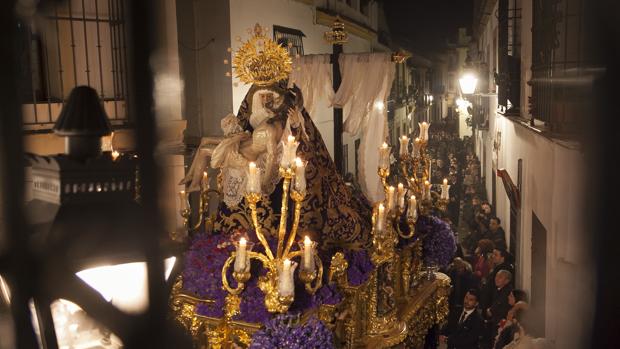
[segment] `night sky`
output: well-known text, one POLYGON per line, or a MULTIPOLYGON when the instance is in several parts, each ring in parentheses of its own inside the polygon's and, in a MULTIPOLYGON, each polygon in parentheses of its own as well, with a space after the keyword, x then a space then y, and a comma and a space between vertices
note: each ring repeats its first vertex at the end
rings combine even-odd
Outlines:
POLYGON ((456 37, 457 29, 464 26, 468 28, 468 33, 471 34, 471 27, 473 11, 473 0, 383 0, 386 17, 393 41, 398 44, 422 54, 431 53, 444 46, 446 39, 456 37))

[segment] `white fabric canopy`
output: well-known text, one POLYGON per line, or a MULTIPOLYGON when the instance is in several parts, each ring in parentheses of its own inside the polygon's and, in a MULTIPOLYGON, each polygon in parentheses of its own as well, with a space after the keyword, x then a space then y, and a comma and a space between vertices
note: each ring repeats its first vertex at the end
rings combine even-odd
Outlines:
POLYGON ((357 134, 362 130, 360 147, 359 180, 361 186, 370 200, 375 202, 383 199, 384 193, 380 180, 377 174, 378 160, 378 148, 387 136, 387 101, 395 74, 395 66, 390 53, 364 53, 360 54, 340 54, 339 62, 342 78, 342 82, 334 97, 332 105, 343 109, 344 130, 353 135, 357 134))
POLYGON ((331 74, 332 66, 330 63, 330 55, 324 54, 320 55, 311 55, 301 56, 293 59, 293 69, 289 77, 289 88, 294 84, 298 86, 302 92, 304 99, 304 106, 312 118, 317 102, 324 97, 331 102, 334 97, 331 74))

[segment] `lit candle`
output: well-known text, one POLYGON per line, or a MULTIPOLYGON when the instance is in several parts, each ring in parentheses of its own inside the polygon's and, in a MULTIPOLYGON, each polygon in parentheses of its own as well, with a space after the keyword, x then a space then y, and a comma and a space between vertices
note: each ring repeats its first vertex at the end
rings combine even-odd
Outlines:
POLYGON ((203 174, 201 184, 203 190, 208 190, 209 188, 209 181, 207 171, 203 171, 203 174))
POLYGON ((299 192, 304 192, 306 189, 305 167, 305 163, 299 157, 295 157, 295 190, 299 192))
POLYGON ((421 143, 421 141, 419 137, 416 137, 413 144, 413 149, 412 156, 414 157, 418 157, 419 155, 421 143))
POLYGON ((443 181, 441 196, 442 199, 444 199, 448 200, 449 198, 449 191, 450 185, 448 185, 448 180, 444 178, 443 181))
POLYGON ((395 196, 394 198, 395 189, 393 186, 389 186, 388 188, 387 197, 387 208, 388 212, 394 209, 394 202, 395 196))
POLYGON ((430 125, 430 124, 426 122, 421 122, 423 123, 419 123, 420 131, 420 137, 421 141, 428 141, 428 132, 430 125))
POLYGON ((389 160, 390 148, 387 143, 383 142, 383 143, 379 149, 379 167, 384 169, 388 169, 389 167, 389 160))
POLYGON ((424 199, 426 199, 430 200, 431 198, 431 184, 427 179, 424 184, 424 199))
POLYGON ((283 262, 281 271, 279 276, 278 285, 278 291, 280 296, 292 296, 294 293, 294 288, 292 275, 296 267, 296 264, 292 264, 289 259, 285 259, 283 262))
POLYGON ((239 272, 243 272, 246 268, 246 255, 247 241, 246 239, 242 237, 239 241, 237 248, 235 260, 234 265, 234 271, 239 272))
POLYGON ((280 165, 284 168, 289 168, 294 160, 296 156, 296 151, 299 143, 295 141, 295 137, 291 135, 288 135, 286 143, 283 144, 283 152, 281 161, 280 165))
POLYGON ((415 219, 417 211, 417 203, 415 195, 411 195, 409 200, 408 215, 410 217, 415 219))
POLYGON ((381 231, 383 230, 383 226, 384 214, 385 209, 382 203, 378 205, 378 211, 376 225, 376 230, 380 232, 381 231))
POLYGON ((400 138, 400 157, 404 157, 407 156, 408 152, 408 145, 409 139, 406 135, 402 135, 400 138))
POLYGON ((404 185, 401 183, 399 183, 398 186, 398 205, 401 210, 403 210, 405 205, 405 194, 404 185))
POLYGON ((303 264, 304 270, 310 271, 313 270, 314 263, 313 258, 313 243, 308 236, 305 236, 304 241, 304 255, 303 264))
POLYGON ((247 187, 247 191, 250 193, 260 193, 260 172, 256 165, 257 164, 253 162, 249 162, 249 169, 247 187))
POLYGON ((111 154, 113 161, 117 161, 116 160, 120 155, 120 153, 118 151, 114 150, 111 153, 111 154))
POLYGON ((179 198, 180 208, 181 210, 185 210, 189 209, 190 205, 189 206, 188 196, 185 190, 181 190, 179 193, 179 198))

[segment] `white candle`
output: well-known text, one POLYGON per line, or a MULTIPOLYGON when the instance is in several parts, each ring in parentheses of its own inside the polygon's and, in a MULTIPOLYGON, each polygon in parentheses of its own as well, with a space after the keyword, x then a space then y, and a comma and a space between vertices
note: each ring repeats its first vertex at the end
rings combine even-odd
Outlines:
POLYGON ((239 272, 243 272, 246 268, 246 255, 247 241, 246 239, 242 237, 239 241, 237 248, 235 260, 234 265, 234 271, 239 272))
POLYGON ((256 163, 250 161, 248 170, 249 170, 248 174, 247 191, 250 193, 259 193, 261 192, 260 187, 260 172, 256 165, 256 163))
POLYGON ((383 230, 383 226, 384 214, 385 209, 382 203, 378 205, 378 211, 376 225, 376 230, 380 232, 381 231, 383 230))
POLYGON ((389 160, 390 148, 385 141, 379 149, 379 167, 384 169, 388 169, 389 167, 389 160))
POLYGON ((431 174, 432 166, 432 161, 429 161, 428 174, 428 179, 432 181, 432 172, 431 174))
POLYGON ((304 192, 306 189, 305 167, 305 163, 298 157, 296 158, 295 159, 295 190, 299 192, 304 192))
POLYGON ((400 138, 400 153, 399 151, 400 157, 404 157, 407 156, 408 152, 408 145, 409 139, 406 135, 402 135, 400 138))
POLYGON ((450 185, 448 185, 448 181, 444 177, 443 182, 441 196, 442 199, 446 199, 447 201, 449 198, 449 191, 450 185))
POLYGON ((401 183, 399 183, 398 186, 398 205, 401 210, 404 209, 405 205, 405 194, 404 185, 401 183))
POLYGON ((388 212, 394 209, 395 189, 393 186, 389 186, 388 188, 387 197, 387 208, 388 212))
POLYGON ((305 236, 304 241, 304 254, 303 265, 305 270, 309 271, 313 270, 314 263, 313 258, 313 243, 308 236, 305 236))
POLYGON ((421 122, 423 123, 419 123, 420 131, 420 139, 423 141, 428 141, 428 132, 430 125, 430 124, 426 122, 421 122))
POLYGON ((184 189, 179 192, 179 199, 180 209, 183 210, 189 209, 190 205, 189 204, 188 197, 184 189))
POLYGON ((203 171, 202 181, 201 182, 201 186, 203 190, 208 190, 209 188, 209 182, 208 175, 206 171, 203 171))
POLYGON ((418 137, 414 139, 412 155, 414 157, 418 157, 419 155, 420 148, 421 142, 419 137, 418 137))
POLYGON ((286 143, 283 144, 283 152, 281 161, 280 165, 285 168, 289 168, 294 160, 296 156, 296 151, 299 143, 295 141, 295 137, 291 135, 288 135, 286 143))
POLYGON ((414 218, 416 217, 417 205, 417 203, 415 195, 411 195, 409 200, 408 215, 409 217, 414 218))
POLYGON ((426 199, 430 200, 431 198, 431 185, 429 181, 427 179, 424 184, 424 199, 426 199))
POLYGON ((294 288, 293 284, 292 275, 297 264, 293 265, 289 259, 285 259, 283 262, 281 271, 279 276, 278 285, 278 291, 280 296, 290 296, 294 294, 294 288))

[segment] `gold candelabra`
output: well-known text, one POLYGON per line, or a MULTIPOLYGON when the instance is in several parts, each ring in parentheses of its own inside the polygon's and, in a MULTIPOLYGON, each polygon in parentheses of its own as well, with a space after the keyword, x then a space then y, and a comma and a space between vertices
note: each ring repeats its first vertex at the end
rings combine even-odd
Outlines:
POLYGON ((277 248, 274 254, 259 224, 256 206, 261 199, 261 191, 249 191, 245 196, 250 208, 252 221, 259 241, 264 249, 264 253, 252 251, 254 244, 242 238, 235 243, 236 249, 226 261, 222 269, 223 288, 233 296, 239 296, 250 278, 250 266, 251 260, 258 260, 267 271, 266 275, 260 277, 258 284, 265 297, 265 304, 268 311, 274 313, 284 313, 288 310, 294 299, 294 288, 293 273, 298 263, 293 262, 294 258, 300 257, 301 263, 299 278, 304 284, 307 292, 314 294, 322 284, 323 267, 316 248, 316 244, 307 237, 299 243, 299 250, 292 250, 298 230, 302 203, 306 195, 305 185, 301 188, 297 186, 289 189, 292 181, 296 176, 297 165, 286 167, 280 167, 280 173, 283 178, 283 188, 281 212, 277 240, 277 248), (287 225, 289 194, 294 202, 294 216, 291 230, 287 232, 287 225), (227 275, 233 265, 232 275, 237 283, 237 287, 231 287, 227 275))
POLYGON ((441 196, 431 190, 431 160, 427 152, 428 138, 428 130, 431 125, 423 121, 420 125, 420 136, 414 140, 412 153, 409 152, 409 139, 405 136, 400 137, 400 167, 401 175, 406 179, 406 186, 399 182, 397 189, 387 183, 390 175, 390 159, 391 148, 385 142, 379 149, 379 159, 378 174, 384 187, 385 199, 376 206, 373 215, 373 233, 386 233, 389 237, 391 232, 404 239, 411 239, 414 235, 418 214, 429 215, 434 208, 445 213, 449 199, 449 186, 445 178, 441 189, 441 196), (406 213, 406 224, 410 230, 406 232, 401 230, 402 215, 406 213), (405 198, 408 193, 409 199, 405 198))
POLYGON ((201 180, 199 197, 198 216, 195 223, 192 225, 191 221, 192 211, 189 199, 189 193, 184 190, 180 191, 179 194, 180 207, 179 212, 183 219, 183 227, 189 232, 197 231, 202 226, 208 227, 213 224, 212 219, 209 215, 209 195, 215 193, 219 195, 219 191, 214 189, 210 189, 207 172, 205 171, 201 180))

